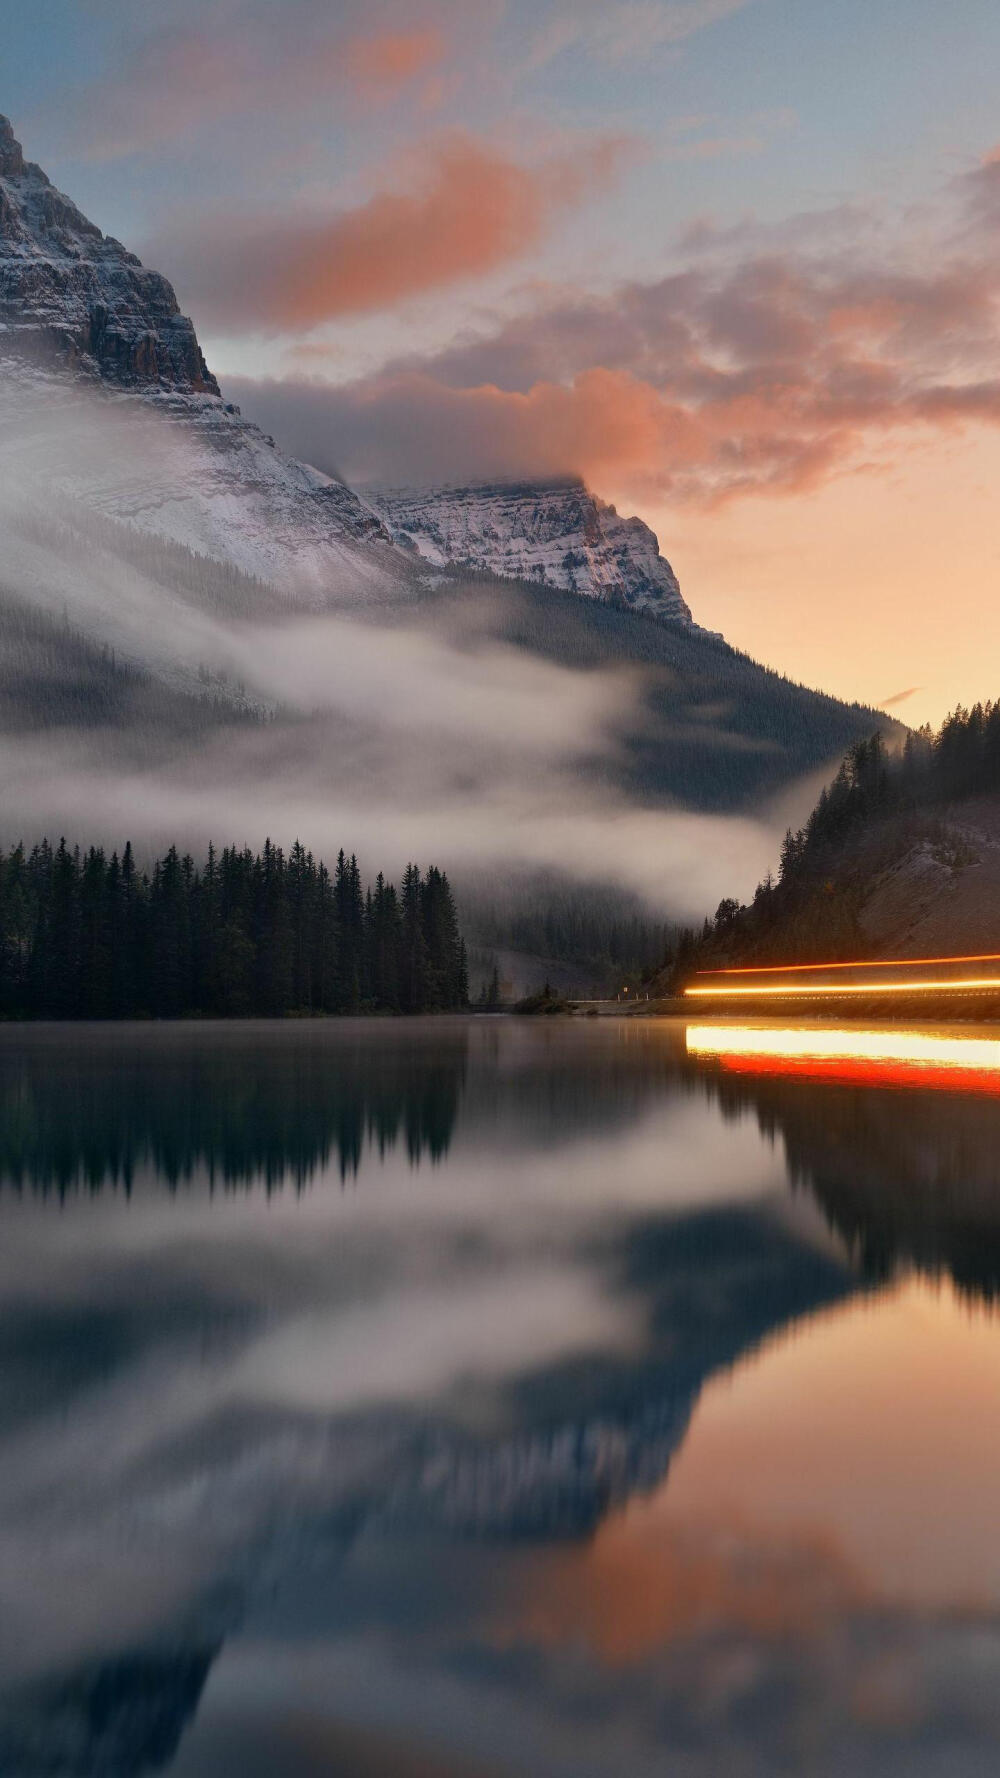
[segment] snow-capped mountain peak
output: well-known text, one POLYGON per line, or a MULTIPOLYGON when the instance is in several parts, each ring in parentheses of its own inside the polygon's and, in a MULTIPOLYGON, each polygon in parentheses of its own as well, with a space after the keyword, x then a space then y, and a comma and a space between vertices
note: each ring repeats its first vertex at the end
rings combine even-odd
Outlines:
POLYGON ((221 398, 217 382, 205 363, 192 322, 182 315, 170 282, 89 221, 23 153, 8 119, 0 116, 0 474, 13 475, 77 500, 111 518, 232 565, 313 606, 360 604, 410 585, 413 567, 369 505, 347 486, 284 454, 274 442, 221 398))
POLYGON ((218 385, 205 364, 191 321, 181 314, 172 286, 159 273, 145 269, 137 257, 90 222, 65 195, 56 190, 40 167, 25 160, 8 118, 0 116, 0 321, 4 354, 73 365, 121 388, 160 386, 219 395, 218 385))
POLYGON ((58 439, 60 490, 111 517, 221 560, 316 606, 364 604, 411 592, 421 568, 447 566, 489 573, 606 602, 690 627, 693 622, 674 573, 649 526, 600 500, 579 480, 388 491, 372 500, 290 457, 222 398, 189 319, 182 315, 171 283, 87 219, 23 153, 8 119, 0 117, 0 384, 5 420, 0 432, 0 470, 8 444, 26 473, 24 404, 53 394, 98 409, 99 437, 74 450, 77 415, 49 424, 44 449, 51 474, 53 435, 58 439))
POLYGON ((657 537, 641 519, 621 517, 615 508, 596 497, 577 477, 552 482, 479 485, 424 490, 394 489, 381 491, 374 499, 393 535, 430 564, 485 571, 599 599, 688 625, 693 622, 673 569, 660 552, 657 537))

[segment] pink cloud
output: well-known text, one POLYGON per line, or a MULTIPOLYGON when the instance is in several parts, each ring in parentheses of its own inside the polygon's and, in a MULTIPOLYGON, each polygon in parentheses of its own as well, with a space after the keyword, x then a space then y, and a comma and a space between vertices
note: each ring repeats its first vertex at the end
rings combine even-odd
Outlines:
POLYGON ((539 242, 557 215, 608 186, 622 157, 623 143, 603 138, 533 165, 520 163, 468 137, 455 135, 422 152, 420 176, 409 190, 380 192, 356 208, 331 214, 221 215, 181 221, 155 244, 157 255, 170 269, 199 318, 227 328, 266 332, 307 331, 322 321, 384 309, 419 294, 483 274, 523 254, 539 242))
POLYGON ((357 36, 345 46, 344 67, 349 78, 360 86, 367 98, 389 99, 416 76, 427 72, 445 59, 446 46, 443 34, 436 28, 427 27, 404 31, 383 30, 368 36, 357 36))
POLYGON ((643 498, 712 505, 740 496, 799 492, 873 459, 914 429, 956 430, 971 424, 1000 425, 1000 259, 992 217, 983 211, 997 162, 990 158, 959 186, 959 210, 944 217, 932 252, 862 226, 837 230, 826 247, 815 230, 790 231, 783 243, 757 245, 749 231, 657 282, 624 286, 610 297, 544 302, 492 332, 428 358, 401 361, 347 388, 298 383, 253 388, 243 397, 297 451, 334 458, 357 478, 396 481, 575 473, 643 498))

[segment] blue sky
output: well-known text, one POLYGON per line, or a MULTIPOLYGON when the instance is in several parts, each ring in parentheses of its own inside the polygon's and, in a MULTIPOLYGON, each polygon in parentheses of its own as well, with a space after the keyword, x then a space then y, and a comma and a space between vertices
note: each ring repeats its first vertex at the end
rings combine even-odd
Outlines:
POLYGON ((250 201, 301 202, 303 190, 376 180, 386 160, 415 146, 430 132, 454 127, 526 141, 549 130, 619 133, 635 140, 635 161, 616 189, 537 256, 545 264, 570 249, 575 270, 591 248, 593 274, 627 276, 660 267, 674 236, 692 215, 776 217, 846 199, 920 204, 940 182, 985 151, 1000 132, 996 100, 1000 53, 1000 9, 989 0, 960 0, 946 9, 932 0, 751 0, 675 42, 656 40, 656 14, 684 14, 685 7, 496 4, 347 6, 285 0, 198 5, 166 0, 153 10, 111 0, 40 0, 31 8, 9 6, 4 28, 3 102, 31 153, 113 234, 154 241, 164 209, 250 201), (213 118, 209 92, 198 127, 112 154, 101 147, 109 93, 127 91, 146 45, 155 67, 159 44, 185 31, 239 42, 249 26, 272 21, 276 45, 293 49, 304 19, 351 36, 368 20, 405 31, 429 22, 442 33, 447 92, 423 111, 405 91, 367 112, 334 86, 300 106, 285 92, 271 106, 213 118), (542 60, 544 38, 566 20, 580 29, 581 40, 542 60), (608 42, 586 40, 603 18, 608 42), (616 12, 624 48, 613 51, 616 12))

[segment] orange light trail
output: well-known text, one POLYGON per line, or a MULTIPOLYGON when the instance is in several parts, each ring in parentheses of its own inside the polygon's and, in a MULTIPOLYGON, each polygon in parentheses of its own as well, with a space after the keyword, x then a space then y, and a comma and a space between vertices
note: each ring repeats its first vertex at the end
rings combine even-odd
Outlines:
POLYGON ((803 973, 830 970, 916 967, 987 962, 1000 962, 1000 953, 986 953, 933 957, 862 960, 776 966, 744 966, 696 972, 698 976, 767 975, 789 973, 803 973))
POLYGON ((846 983, 836 986, 825 984, 788 984, 687 986, 683 991, 686 997, 712 997, 729 999, 738 996, 759 998, 768 997, 802 997, 888 994, 958 992, 974 990, 1000 990, 1000 976, 979 978, 931 979, 913 982, 846 983))
POLYGON ((1000 1095, 1000 1040, 936 1036, 924 1033, 821 1028, 809 1030, 756 1027, 692 1026, 686 1032, 687 1050, 693 1056, 716 1059, 726 1072, 761 1075, 806 1076, 848 1085, 918 1088, 1000 1095))

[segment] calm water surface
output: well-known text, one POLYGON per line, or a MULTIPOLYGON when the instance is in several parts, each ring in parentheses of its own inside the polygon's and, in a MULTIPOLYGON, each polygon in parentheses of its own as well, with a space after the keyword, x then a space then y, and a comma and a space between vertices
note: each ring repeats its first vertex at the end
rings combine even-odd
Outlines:
POLYGON ((1000 1756, 1000 1034, 960 1032, 900 1049, 898 1032, 852 1055, 850 1041, 708 1032, 669 1022, 480 1020, 413 1023, 0 1030, 0 1773, 225 1778, 733 1778, 996 1774, 1000 1756))

